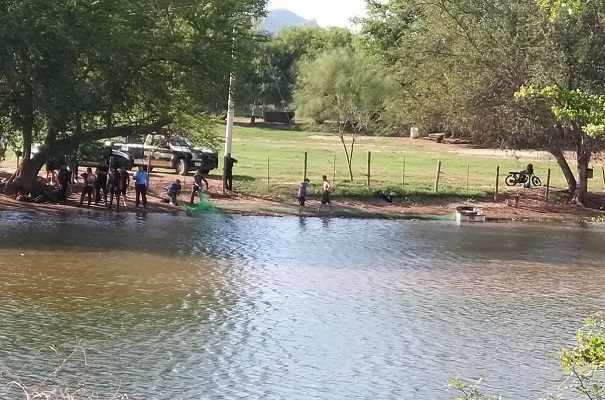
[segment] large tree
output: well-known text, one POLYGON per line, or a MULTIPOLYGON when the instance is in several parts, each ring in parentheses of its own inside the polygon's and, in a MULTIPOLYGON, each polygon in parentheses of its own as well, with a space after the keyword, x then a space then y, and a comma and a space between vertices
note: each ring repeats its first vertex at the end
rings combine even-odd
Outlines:
POLYGON ((602 50, 605 42, 605 3, 587 1, 585 6, 560 10, 561 2, 553 1, 538 2, 518 0, 438 0, 427 2, 415 0, 392 0, 384 4, 371 0, 369 18, 365 21, 363 33, 366 44, 397 72, 402 89, 401 112, 402 123, 424 123, 427 128, 434 127, 471 135, 484 143, 494 143, 511 148, 540 148, 552 153, 566 177, 569 191, 581 205, 586 201, 586 171, 592 155, 603 147, 601 137, 584 135, 581 122, 560 118, 553 113, 547 98, 537 96, 520 98, 514 95, 525 85, 534 85, 539 88, 554 86, 570 91, 578 90, 589 93, 602 93, 605 82, 605 54, 602 50), (577 171, 575 175, 564 155, 567 150, 576 151, 577 171), (553 6, 546 9, 543 4, 553 6))
POLYGON ((296 108, 302 114, 317 121, 332 121, 336 123, 336 133, 342 144, 348 166, 350 181, 354 179, 352 167, 353 156, 358 135, 372 133, 382 119, 393 96, 393 83, 384 70, 373 58, 362 52, 349 49, 340 49, 323 53, 314 60, 304 62, 300 65, 297 85, 294 95, 296 108))
POLYGON ((86 0, 5 0, 0 5, 0 119, 22 138, 24 161, 9 184, 29 191, 35 183, 36 175, 47 158, 67 153, 85 142, 114 136, 152 131, 184 115, 199 115, 224 87, 234 61, 244 63, 249 52, 252 26, 256 18, 263 14, 265 0, 101 0, 93 2, 86 0), (31 146, 34 140, 43 142, 42 150, 32 157, 31 146))

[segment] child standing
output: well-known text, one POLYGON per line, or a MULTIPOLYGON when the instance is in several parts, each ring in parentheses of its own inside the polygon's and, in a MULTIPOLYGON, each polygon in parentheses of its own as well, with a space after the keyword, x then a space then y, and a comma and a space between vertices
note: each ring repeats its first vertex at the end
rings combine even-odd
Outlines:
POLYGON ((323 206, 327 204, 329 206, 331 214, 333 211, 333 209, 331 204, 331 200, 330 196, 331 186, 327 179, 327 178, 326 174, 322 176, 323 184, 323 191, 322 196, 321 203, 318 209, 318 212, 320 212, 323 206))
POLYGON ((299 213, 300 215, 305 205, 307 193, 308 185, 310 181, 307 177, 301 183, 299 186, 297 199, 298 199, 300 207, 299 209, 299 213))

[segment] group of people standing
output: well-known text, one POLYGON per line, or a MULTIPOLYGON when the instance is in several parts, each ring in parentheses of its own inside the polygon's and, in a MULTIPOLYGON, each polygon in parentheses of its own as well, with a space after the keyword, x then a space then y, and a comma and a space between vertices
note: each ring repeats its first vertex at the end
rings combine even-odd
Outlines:
MULTIPOLYGON (((80 199, 80 206, 82 206, 86 197, 88 198, 88 207, 90 208, 94 194, 95 205, 98 205, 102 198, 104 206, 109 209, 113 208, 114 197, 116 201, 116 210, 119 211, 120 205, 120 197, 122 197, 122 203, 126 207, 126 194, 131 182, 131 177, 124 167, 111 166, 111 169, 104 165, 97 168, 94 174, 90 167, 81 176, 84 180, 84 187, 80 199), (101 198, 101 191, 103 195, 101 198)), ((135 204, 137 208, 142 203, 143 207, 147 207, 147 198, 146 196, 149 183, 149 174, 140 165, 132 178, 135 183, 135 204)))

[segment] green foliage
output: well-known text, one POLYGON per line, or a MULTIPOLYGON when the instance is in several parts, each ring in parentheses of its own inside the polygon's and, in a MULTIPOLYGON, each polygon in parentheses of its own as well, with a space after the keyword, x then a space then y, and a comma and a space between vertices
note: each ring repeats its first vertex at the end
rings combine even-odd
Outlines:
MULTIPOLYGON (((561 372, 566 377, 564 382, 551 394, 546 398, 550 400, 566 399, 567 394, 571 393, 590 400, 601 400, 605 398, 605 319, 602 313, 597 313, 586 319, 584 326, 577 331, 576 338, 576 343, 573 347, 564 349, 560 352, 561 372)), ((496 396, 488 397, 482 395, 478 388, 481 381, 474 385, 470 385, 457 376, 450 380, 449 386, 462 393, 456 400, 488 400, 501 398, 496 396)))
POLYGON ((351 48, 353 41, 353 35, 349 30, 342 28, 325 28, 295 27, 281 32, 275 37, 269 37, 257 45, 254 60, 249 66, 241 71, 239 81, 242 86, 239 91, 238 100, 247 104, 257 103, 270 104, 285 107, 291 103, 297 74, 297 65, 300 61, 312 59, 325 51, 343 48, 351 48))
POLYGON ((573 391, 593 400, 605 398, 605 319, 601 313, 592 316, 585 321, 585 325, 577 331, 576 340, 576 344, 574 347, 562 350, 560 355, 562 372, 567 378, 565 382, 559 389, 557 394, 552 398, 561 398, 567 391, 573 391))
POLYGON ((170 127, 173 131, 177 132, 182 136, 188 138, 195 146, 202 146, 214 149, 218 148, 221 143, 221 139, 217 133, 217 126, 222 125, 222 120, 220 118, 203 114, 197 115, 192 115, 184 114, 177 117, 170 127))
POLYGON ((102 129, 122 124, 138 124, 167 115, 198 115, 222 93, 234 60, 238 63, 246 63, 253 21, 264 12, 265 0, 224 1, 205 1, 183 0, 176 2, 149 0, 54 1, 36 0, 9 0, 0 3, 0 109, 6 112, 5 120, 10 122, 10 131, 26 132, 32 129, 49 145, 65 139, 79 137, 81 132, 102 129))
POLYGON ((455 397, 455 400, 498 400, 502 398, 499 396, 487 396, 482 394, 479 389, 479 385, 482 383, 481 379, 474 384, 470 384, 464 381, 458 376, 457 376, 450 379, 449 386, 455 390, 461 393, 461 394, 455 397))
POLYGON ((393 97, 394 86, 383 68, 363 52, 346 49, 341 49, 324 53, 312 61, 305 62, 300 65, 297 86, 295 93, 295 103, 298 111, 304 116, 310 117, 316 122, 335 121, 338 127, 337 133, 342 143, 349 170, 349 177, 353 182, 352 162, 357 135, 372 133, 380 124, 393 97), (351 134, 350 148, 347 148, 344 137, 347 132, 351 134))
POLYGON ((605 134, 605 96, 588 94, 578 89, 572 90, 567 90, 557 86, 551 85, 538 90, 530 86, 522 86, 519 91, 514 95, 519 98, 538 98, 543 100, 550 105, 551 112, 558 121, 570 122, 579 124, 585 134, 594 138, 601 137, 605 134))
POLYGON ((605 42, 605 3, 600 1, 518 0, 447 0, 432 2, 413 0, 391 0, 385 3, 372 1, 362 31, 367 50, 375 53, 391 70, 401 86, 398 108, 399 124, 403 126, 415 125, 426 131, 437 131, 472 137, 476 143, 514 148, 531 148, 546 149, 558 158, 559 164, 567 179, 569 192, 574 194, 578 203, 583 204, 586 194, 587 180, 585 172, 594 153, 604 149, 601 94, 605 93, 605 54, 602 50, 605 42), (541 96, 514 96, 523 85, 546 89, 541 96), (571 148, 576 149, 577 168, 571 168, 563 153, 571 148), (575 178, 573 170, 580 171, 575 178))
POLYGON ((301 64, 297 88, 295 92, 295 102, 297 109, 302 115, 313 118, 317 123, 330 120, 337 122, 339 132, 353 131, 357 133, 371 133, 372 129, 382 120, 382 116, 393 96, 394 86, 385 71, 369 57, 365 53, 342 49, 324 53, 315 59, 301 64))
POLYGON ((541 6, 549 12, 549 17, 551 21, 556 20, 560 13, 565 12, 569 14, 579 13, 582 9, 584 4, 583 0, 541 0, 541 6))
POLYGON ((513 94, 524 81, 528 71, 528 62, 536 58, 534 43, 539 28, 535 15, 539 10, 538 5, 524 0, 509 1, 499 0, 466 1, 456 0, 425 2, 414 0, 392 0, 385 3, 371 2, 368 15, 363 24, 362 36, 367 50, 374 53, 391 69, 401 86, 398 102, 398 123, 403 126, 415 125, 428 132, 450 132, 457 135, 472 135, 478 140, 494 143, 511 132, 510 127, 516 124, 504 120, 512 115, 513 94), (488 131, 492 137, 486 137, 488 131))

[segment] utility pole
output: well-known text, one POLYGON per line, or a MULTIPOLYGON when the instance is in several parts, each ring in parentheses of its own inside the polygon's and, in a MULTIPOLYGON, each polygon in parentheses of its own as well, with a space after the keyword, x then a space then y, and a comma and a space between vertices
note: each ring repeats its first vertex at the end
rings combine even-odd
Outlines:
POLYGON ((234 94, 235 88, 235 76, 232 72, 230 75, 229 88, 228 105, 226 127, 225 147, 225 151, 223 163, 223 194, 227 193, 226 192, 227 175, 226 172, 226 162, 227 158, 232 156, 231 152, 232 150, 233 127, 235 110, 234 94))

